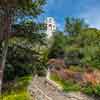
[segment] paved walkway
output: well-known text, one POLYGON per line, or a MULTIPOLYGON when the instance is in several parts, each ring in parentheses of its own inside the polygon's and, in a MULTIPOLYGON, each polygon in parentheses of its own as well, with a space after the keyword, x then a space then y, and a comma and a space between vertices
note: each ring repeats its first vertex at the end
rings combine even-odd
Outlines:
MULTIPOLYGON (((50 83, 46 82, 46 79, 43 77, 37 77, 33 79, 32 83, 29 88, 30 92, 31 92, 31 96, 33 97, 38 96, 36 97, 40 96, 41 99, 34 99, 36 100, 100 100, 100 99, 94 99, 83 94, 79 92, 78 93, 74 92, 69 93, 65 93, 59 90, 50 83), (45 96, 45 99, 44 98, 45 96)), ((32 100, 34 100, 33 98, 32 100)))

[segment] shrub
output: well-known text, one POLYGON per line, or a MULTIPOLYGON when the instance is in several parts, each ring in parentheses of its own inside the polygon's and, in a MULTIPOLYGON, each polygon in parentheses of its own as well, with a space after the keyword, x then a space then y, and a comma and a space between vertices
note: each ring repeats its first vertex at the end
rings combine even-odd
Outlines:
POLYGON ((100 85, 96 85, 94 89, 95 94, 99 96, 100 96, 100 85))
POLYGON ((90 85, 88 85, 84 87, 81 89, 82 92, 86 94, 91 95, 94 93, 93 87, 90 85))
POLYGON ((93 95, 100 96, 100 85, 93 86, 92 84, 87 84, 84 86, 83 87, 77 83, 74 83, 73 80, 69 79, 70 80, 63 80, 56 75, 57 74, 52 74, 50 78, 52 78, 50 79, 54 81, 58 84, 60 84, 64 91, 68 92, 69 91, 80 91, 84 93, 89 95, 93 95))
POLYGON ((56 82, 61 85, 64 91, 79 91, 80 90, 80 86, 78 84, 74 84, 72 80, 69 80, 65 81, 67 80, 62 80, 55 74, 53 74, 53 76, 52 74, 50 78, 56 82))
POLYGON ((67 92, 68 91, 79 91, 80 89, 80 88, 79 84, 75 84, 71 81, 65 81, 63 84, 63 90, 67 92))
POLYGON ((83 72, 83 68, 79 66, 70 66, 70 70, 74 71, 75 72, 83 72))
POLYGON ((13 84, 11 81, 11 83, 6 85, 5 87, 4 85, 3 93, 3 97, 2 95, 3 99, 4 100, 29 100, 29 96, 27 92, 27 87, 30 81, 31 79, 32 81, 32 77, 31 76, 28 76, 24 77, 16 79, 16 80, 13 84))
POLYGON ((1 100, 30 100, 29 96, 28 95, 25 91, 24 91, 17 93, 13 93, 9 95, 10 94, 3 96, 3 99, 1 100))

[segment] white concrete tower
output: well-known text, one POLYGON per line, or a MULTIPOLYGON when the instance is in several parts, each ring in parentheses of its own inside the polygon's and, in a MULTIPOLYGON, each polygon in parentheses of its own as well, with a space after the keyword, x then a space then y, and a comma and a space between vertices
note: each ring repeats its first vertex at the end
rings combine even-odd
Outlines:
POLYGON ((56 30, 56 23, 53 17, 47 17, 46 21, 47 29, 46 33, 49 39, 53 34, 53 32, 57 31, 56 30))

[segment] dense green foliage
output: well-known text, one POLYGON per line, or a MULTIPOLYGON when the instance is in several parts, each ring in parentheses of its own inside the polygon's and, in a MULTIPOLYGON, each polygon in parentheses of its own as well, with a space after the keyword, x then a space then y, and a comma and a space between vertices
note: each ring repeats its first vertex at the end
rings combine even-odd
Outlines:
MULTIPOLYGON (((41 52, 39 48, 41 48, 46 45, 46 34, 42 32, 46 29, 45 28, 43 23, 37 23, 37 19, 36 19, 42 12, 43 14, 43 7, 46 2, 45 0, 34 0, 32 3, 31 0, 30 1, 30 2, 23 1, 19 3, 19 1, 18 0, 18 5, 15 7, 19 7, 20 5, 20 9, 17 10, 19 11, 13 9, 13 12, 11 14, 15 13, 15 16, 13 17, 16 17, 15 23, 12 23, 12 27, 13 31, 17 32, 13 38, 9 38, 8 43, 8 50, 7 57, 6 66, 4 70, 4 81, 14 80, 17 77, 24 76, 28 74, 34 74, 38 73, 40 74, 44 74, 43 70, 44 70, 45 65, 43 61, 40 56, 41 56, 41 52), (16 23, 18 19, 21 19, 20 22, 16 23), (28 18, 28 19, 26 18, 27 16, 28 18)), ((2 56, 3 46, 4 41, 3 40, 0 46, 0 57, 2 56)))
POLYGON ((30 98, 27 93, 27 92, 22 91, 22 92, 17 93, 13 93, 9 95, 4 96, 2 100, 30 100, 30 98))
POLYGON ((41 47, 46 45, 44 45, 44 41, 45 35, 43 34, 33 34, 33 39, 32 37, 28 39, 24 37, 16 37, 9 40, 9 45, 7 57, 7 61, 5 71, 4 79, 5 81, 10 80, 12 80, 16 78, 17 77, 24 76, 28 74, 32 74, 41 73, 42 75, 45 65, 41 57, 42 57, 40 51, 41 50, 37 50, 41 47), (41 44, 37 42, 41 41, 41 44), (39 37, 40 35, 40 39, 39 37), (12 72, 12 76, 11 74, 12 72))
POLYGON ((63 33, 64 32, 56 32, 55 34, 54 32, 53 41, 53 42, 51 46, 49 51, 48 58, 63 58, 64 56, 64 47, 66 44, 65 40, 66 42, 65 37, 63 33))
POLYGON ((32 77, 28 76, 24 77, 23 77, 15 80, 15 82, 9 83, 4 84, 7 86, 5 86, 6 92, 3 93, 5 94, 1 97, 2 99, 3 100, 29 100, 30 99, 29 95, 27 91, 27 87, 29 84, 29 83, 32 79, 32 77))
POLYGON ((52 78, 50 79, 54 81, 61 86, 63 90, 67 92, 74 91, 80 91, 89 95, 94 95, 92 94, 99 96, 100 96, 100 85, 98 85, 94 86, 94 87, 89 84, 87 84, 87 86, 83 86, 85 87, 79 85, 79 84, 76 83, 76 84, 71 81, 73 80, 63 80, 59 78, 56 74, 54 75, 52 74, 50 78, 52 78))
MULTIPOLYGON (((3 89, 4 92, 7 91, 7 94, 5 95, 3 100, 29 100, 27 97, 26 88, 29 82, 30 78, 26 77, 20 79, 22 80, 15 80, 20 78, 21 77, 32 74, 33 75, 37 74, 40 75, 45 75, 46 68, 46 64, 48 60, 48 59, 55 58, 62 58, 65 60, 65 64, 70 66, 73 65, 81 66, 78 70, 83 66, 88 65, 92 66, 92 67, 100 69, 100 30, 93 28, 89 28, 89 27, 85 22, 83 19, 75 18, 69 18, 71 17, 66 18, 65 23, 65 27, 64 32, 62 32, 56 31, 51 39, 51 44, 48 44, 52 47, 48 48, 47 47, 48 43, 46 39, 46 34, 44 33, 45 29, 45 27, 44 23, 38 23, 37 20, 38 15, 39 15, 44 12, 43 9, 43 5, 46 3, 45 0, 34 0, 34 2, 29 2, 26 0, 26 2, 22 2, 22 0, 17 0, 21 2, 17 4, 19 8, 20 6, 20 9, 12 10, 12 13, 16 15, 16 19, 15 22, 19 20, 21 21, 18 23, 13 23, 12 28, 17 32, 14 38, 9 38, 8 43, 8 49, 6 65, 4 72, 4 83, 9 83, 10 81, 10 84, 4 84, 3 89)), ((77 84, 73 84, 73 82, 69 81, 64 81, 55 76, 54 76, 50 78, 52 79, 61 85, 65 91, 83 91, 84 93, 91 94, 96 93, 94 94, 100 95, 100 86, 93 87, 90 85, 84 86, 86 87, 81 88, 81 86, 77 84)), ((2 44, 0 41, 0 57, 2 56, 3 46, 4 41, 2 41, 2 44)), ((0 24, 1 27, 3 25, 1 24, 0 24)))
POLYGON ((65 23, 65 33, 61 32, 63 33, 56 32, 56 33, 53 39, 55 39, 52 41, 54 41, 51 47, 49 55, 50 58, 57 58, 62 57, 64 58, 67 65, 80 65, 78 66, 88 65, 86 64, 93 66, 91 67, 99 68, 100 70, 100 53, 99 55, 100 49, 100 31, 97 29, 93 28, 89 28, 87 24, 85 23, 83 19, 81 20, 82 19, 67 18, 65 21, 66 25, 65 23))
POLYGON ((69 35, 74 36, 78 34, 84 29, 88 27, 89 26, 85 23, 84 19, 75 18, 71 17, 67 17, 65 20, 66 24, 65 22, 65 32, 68 32, 69 35))
MULTIPOLYGON (((66 66, 68 65, 70 68, 71 70, 77 70, 75 71, 82 70, 83 70, 83 66, 90 65, 89 68, 93 67, 95 71, 95 69, 96 67, 99 71, 100 69, 100 54, 99 56, 100 48, 100 30, 93 28, 89 28, 87 24, 83 21, 85 20, 71 18, 67 18, 66 20, 65 29, 65 33, 60 33, 60 35, 57 31, 56 36, 54 36, 54 40, 51 50, 50 48, 50 52, 49 56, 52 58, 58 58, 62 57, 65 61, 66 66), (73 65, 75 66, 71 69, 71 65, 72 67, 73 65), (76 66, 78 66, 78 70, 77 67, 75 67, 76 66), (63 51, 63 53, 60 52, 63 51), (64 55, 63 57, 61 56, 64 55), (80 69, 79 67, 80 65, 80 69)), ((62 86, 63 90, 68 92, 69 91, 81 91, 89 95, 96 95, 100 96, 100 85, 92 86, 90 85, 92 84, 88 84, 82 87, 77 83, 75 84, 71 81, 73 80, 63 80, 60 78, 54 75, 51 75, 51 79, 53 80, 62 86)))

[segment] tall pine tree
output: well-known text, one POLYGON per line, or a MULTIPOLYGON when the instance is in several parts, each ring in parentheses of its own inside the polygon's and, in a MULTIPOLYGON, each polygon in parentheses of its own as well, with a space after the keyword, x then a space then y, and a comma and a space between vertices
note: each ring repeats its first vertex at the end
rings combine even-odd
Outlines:
POLYGON ((6 60, 8 48, 8 39, 12 36, 17 35, 15 34, 22 33, 18 31, 20 30, 13 31, 15 30, 12 31, 12 26, 15 18, 25 18, 26 16, 29 17, 31 16, 33 18, 37 17, 39 15, 43 12, 42 8, 45 3, 45 0, 33 0, 35 1, 31 0, 3 0, 1 1, 0 2, 0 25, 2 28, 0 30, 0 42, 2 42, 2 53, 0 68, 0 92, 1 94, 2 85, 3 75, 5 67, 6 60))

